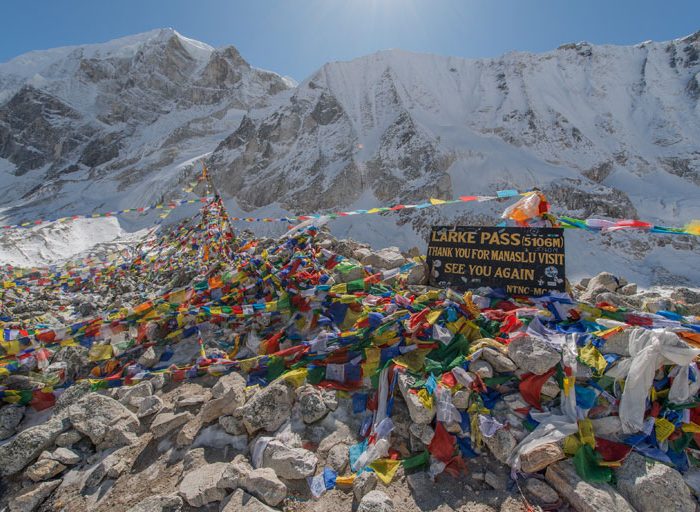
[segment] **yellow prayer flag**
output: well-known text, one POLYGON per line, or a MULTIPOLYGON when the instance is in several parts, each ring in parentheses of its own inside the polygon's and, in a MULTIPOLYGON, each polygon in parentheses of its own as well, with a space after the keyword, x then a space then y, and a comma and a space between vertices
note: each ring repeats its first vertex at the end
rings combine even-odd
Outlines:
POLYGON ((111 359, 113 355, 113 347, 109 343, 104 345, 94 345, 90 348, 89 353, 89 357, 90 361, 101 361, 111 359))
POLYGON ((662 442, 666 440, 675 430, 675 425, 666 419, 664 418, 657 418, 655 421, 655 427, 656 437, 658 442, 662 442))
POLYGON ((385 459, 377 459, 369 465, 375 472, 377 476, 385 485, 389 485, 393 479, 398 469, 401 464, 401 460, 385 459))

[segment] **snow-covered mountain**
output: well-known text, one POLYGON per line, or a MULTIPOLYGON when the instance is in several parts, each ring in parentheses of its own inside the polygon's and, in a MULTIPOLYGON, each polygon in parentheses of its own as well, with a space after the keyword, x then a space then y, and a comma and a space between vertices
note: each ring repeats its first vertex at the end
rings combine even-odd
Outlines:
MULTIPOLYGON (((4 216, 15 221, 53 212, 63 214, 140 205, 179 194, 183 182, 195 172, 193 161, 206 154, 215 180, 234 212, 249 215, 334 211, 441 197, 487 193, 506 188, 543 188, 557 211, 584 216, 636 217, 675 226, 700 217, 700 32, 678 40, 625 47, 570 44, 545 54, 511 53, 497 59, 470 60, 389 50, 346 62, 328 63, 298 86, 277 75, 250 67, 232 47, 216 50, 167 29, 96 45, 32 52, 0 66, 0 193, 6 197, 4 216)), ((699 242, 683 237, 618 235, 604 236, 573 232, 568 235, 570 272, 575 275, 614 267, 641 283, 700 282, 699 242)), ((491 223, 504 204, 472 204, 418 212, 339 219, 330 224, 334 232, 377 244, 420 245, 429 224, 451 222, 491 223)), ((257 229, 279 230, 267 223, 257 229)))

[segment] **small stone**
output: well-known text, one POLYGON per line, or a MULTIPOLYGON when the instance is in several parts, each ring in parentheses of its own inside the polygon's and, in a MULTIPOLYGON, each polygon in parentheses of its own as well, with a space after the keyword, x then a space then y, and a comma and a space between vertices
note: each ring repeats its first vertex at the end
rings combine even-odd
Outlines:
POLYGON ((526 335, 513 340, 508 347, 510 359, 522 370, 539 375, 543 374, 560 362, 561 355, 556 349, 542 340, 531 336, 526 335))
POLYGON ((207 464, 205 455, 206 455, 204 447, 199 447, 188 450, 183 459, 183 468, 185 472, 188 472, 207 464))
POLYGON ((226 490, 217 486, 229 464, 220 462, 202 466, 186 473, 179 486, 179 495, 190 505, 194 507, 201 507, 212 502, 221 501, 226 495, 226 490))
POLYGON ((589 483, 579 477, 571 461, 565 460, 550 465, 546 470, 545 477, 548 483, 562 496, 568 501, 577 512, 635 512, 626 499, 611 486, 604 483, 589 483))
POLYGON ((486 471, 484 474, 484 479, 485 483, 491 487, 496 490, 503 491, 507 489, 507 483, 508 479, 506 475, 498 475, 490 471, 486 471))
POLYGON ((411 419, 414 423, 423 424, 430 424, 435 416, 436 412, 435 406, 429 409, 423 405, 416 394, 410 392, 410 386, 415 383, 415 378, 405 373, 401 373, 398 378, 398 382, 400 391, 408 408, 411 419))
POLYGON ((61 447, 66 447, 68 448, 79 442, 82 438, 81 433, 76 430, 72 429, 68 431, 61 434, 57 437, 55 442, 56 446, 61 447))
POLYGON ((205 395, 195 395, 193 396, 188 396, 180 397, 177 399, 175 404, 177 408, 186 408, 200 406, 206 402, 211 398, 205 395))
POLYGON ((378 490, 371 491, 363 497, 357 509, 357 512, 393 512, 394 509, 393 502, 387 494, 378 490))
POLYGON ((508 460, 513 452, 517 444, 517 441, 510 431, 509 431, 504 428, 500 428, 493 436, 489 437, 484 436, 483 439, 484 443, 496 459, 503 464, 508 464, 508 460))
POLYGON ((235 408, 242 406, 245 402, 245 397, 246 379, 239 374, 234 372, 235 373, 229 373, 220 377, 212 389, 212 398, 216 399, 221 398, 228 398, 235 403, 235 408))
POLYGON ((161 495, 157 496, 151 496, 145 499, 136 505, 130 508, 127 512, 181 512, 183 505, 183 500, 177 495, 161 495))
POLYGON ((192 418, 180 429, 176 438, 176 443, 178 447, 190 446, 193 443, 203 426, 201 413, 192 418))
POLYGON ((322 394, 318 389, 311 385, 305 385, 297 390, 297 395, 303 421, 307 424, 313 423, 323 418, 329 411, 322 394))
POLYGON ((159 357, 157 356, 155 351, 152 346, 145 350, 143 354, 139 357, 137 361, 139 365, 143 366, 145 368, 151 368, 156 365, 159 361, 159 357))
POLYGON ((41 459, 27 469, 25 475, 33 481, 36 482, 47 480, 52 478, 65 470, 66 466, 55 460, 45 458, 47 459, 41 459))
POLYGON ((637 284, 634 283, 630 283, 620 288, 619 293, 623 295, 629 296, 637 294, 637 284))
POLYGON ((535 478, 528 478, 525 484, 527 491, 540 503, 549 505, 557 503, 560 498, 556 491, 544 482, 535 478))
POLYGON ((661 463, 645 459, 642 455, 633 452, 625 461, 621 468, 616 470, 617 487, 620 492, 638 512, 655 512, 661 510, 683 512, 694 512, 696 508, 696 503, 681 474, 674 469, 661 463))
POLYGON ((331 448, 326 458, 327 465, 331 467, 337 474, 342 474, 349 461, 349 448, 346 444, 340 443, 331 448))
POLYGON ((432 440, 435 433, 434 429, 429 425, 425 425, 413 423, 409 426, 409 431, 421 441, 426 446, 430 444, 432 440))
POLYGON ((521 454, 521 468, 524 473, 534 473, 542 470, 554 463, 565 458, 565 454, 559 444, 553 443, 548 443, 537 446, 529 451, 521 454))
MULTIPOLYGON (((494 370, 499 373, 511 373, 517 370, 516 364, 508 357, 497 350, 488 347, 483 349, 481 356, 481 358, 490 363, 494 370)), ((478 343, 478 339, 475 343, 478 343)))
POLYGON ((161 398, 156 395, 152 395, 147 397, 143 398, 136 413, 137 418, 141 419, 152 415, 157 413, 163 408, 164 404, 161 398))
POLYGON ((51 494, 61 483, 63 479, 49 481, 40 483, 32 486, 20 494, 11 499, 9 503, 9 512, 32 512, 38 508, 51 494))
POLYGON ((470 404, 470 398, 471 394, 470 390, 465 389, 461 389, 454 393, 453 398, 453 404, 456 408, 460 410, 464 410, 468 408, 470 404))
POLYGON ((118 389, 117 395, 120 403, 134 410, 138 409, 141 399, 152 395, 154 391, 152 383, 149 381, 144 381, 135 385, 121 388, 118 389))
POLYGON ((483 379, 492 378, 494 374, 493 367, 487 361, 483 360, 476 360, 471 362, 469 367, 470 371, 478 375, 483 379))
POLYGON ((67 466, 74 465, 80 462, 82 458, 79 454, 72 450, 64 447, 60 447, 55 450, 47 455, 47 458, 57 461, 67 466))
POLYGON ((561 391, 558 384, 554 378, 549 378, 543 385, 541 389, 541 395, 548 398, 552 399, 559 395, 560 391, 561 391))
POLYGON ((160 438, 164 436, 193 419, 195 417, 189 412, 185 412, 177 414, 169 412, 164 412, 155 417, 150 427, 150 430, 153 434, 155 438, 160 438))
POLYGON ((406 263, 406 259, 401 253, 398 247, 388 247, 375 252, 372 252, 361 260, 362 264, 377 269, 387 270, 399 267, 406 263))
POLYGON ((378 478, 374 472, 365 471, 356 477, 353 483, 353 493, 356 500, 360 502, 364 496, 376 488, 378 478))

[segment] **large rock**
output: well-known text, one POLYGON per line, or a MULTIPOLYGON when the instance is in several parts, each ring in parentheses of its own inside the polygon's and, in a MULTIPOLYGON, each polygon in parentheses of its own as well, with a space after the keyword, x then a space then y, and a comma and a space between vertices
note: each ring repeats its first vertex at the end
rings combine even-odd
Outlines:
POLYGON ((565 458, 565 454, 559 444, 555 443, 548 443, 537 446, 528 451, 521 454, 521 468, 524 473, 534 473, 542 470, 554 463, 565 458))
POLYGON ((592 291, 602 289, 604 289, 610 292, 615 292, 619 288, 621 284, 618 278, 612 274, 608 272, 603 272, 590 279, 587 288, 588 291, 592 291))
POLYGON ((219 423, 224 430, 229 434, 236 436, 240 435, 247 434, 247 431, 241 419, 235 416, 223 416, 219 418, 219 423))
POLYGON ((72 385, 63 391, 57 399, 53 409, 53 414, 62 418, 62 413, 72 405, 76 403, 87 395, 92 394, 92 389, 88 380, 82 380, 72 385))
POLYGON ((200 413, 189 420, 180 430, 176 438, 176 443, 178 447, 188 446, 192 444, 203 426, 201 410, 200 413))
POLYGON ((303 421, 307 424, 313 423, 323 418, 329 411, 324 399, 324 397, 320 390, 311 385, 304 385, 296 391, 303 421))
POLYGON ((159 362, 159 358, 152 346, 145 350, 143 354, 138 358, 137 363, 146 368, 150 368, 154 366, 159 362))
POLYGON ((8 442, 0 447, 0 476, 7 476, 19 472, 31 463, 44 451, 52 447, 58 435, 68 429, 70 424, 67 420, 62 420, 55 418, 43 424, 28 428, 18 434, 8 442))
POLYGON ((362 499, 357 509, 357 512, 393 512, 394 509, 393 502, 389 496, 382 491, 374 490, 366 494, 362 499))
POLYGON ((493 436, 489 437, 483 436, 484 443, 496 459, 506 465, 517 444, 517 440, 510 431, 504 428, 500 428, 493 436))
POLYGON ((141 401, 145 398, 152 395, 154 391, 152 383, 149 381, 144 381, 134 385, 118 389, 117 395, 119 402, 135 411, 139 408, 141 401))
POLYGON ((695 512, 696 504, 689 489, 678 471, 666 465, 648 460, 634 451, 626 460, 622 467, 615 471, 617 482, 617 487, 620 492, 638 512, 674 511, 681 512, 695 512))
POLYGON ((290 480, 303 479, 314 474, 318 461, 316 455, 312 452, 303 448, 290 448, 279 440, 274 440, 269 442, 265 450, 263 458, 263 466, 273 469, 278 476, 290 480))
POLYGON ((70 447, 79 442, 83 437, 81 433, 74 429, 71 429, 59 435, 58 435, 55 441, 56 446, 61 447, 70 447))
POLYGON ((228 398, 235 404, 235 408, 242 406, 245 402, 245 395, 246 381, 244 377, 237 373, 229 373, 219 378, 217 382, 212 389, 212 398, 216 399, 221 398, 228 398))
POLYGON ((243 487, 249 492, 260 499, 267 504, 274 507, 280 504, 285 498, 287 494, 287 489, 284 483, 281 482, 275 473, 271 468, 260 468, 251 471, 245 480, 243 487))
POLYGON ((90 438, 93 443, 99 450, 128 445, 135 441, 140 425, 138 418, 126 407, 114 399, 94 393, 87 394, 68 408, 68 415, 74 428, 90 438))
POLYGON ((223 502, 220 512, 276 512, 276 509, 268 506, 263 503, 255 497, 247 493, 242 489, 238 489, 223 502))
POLYGON ((414 423, 423 424, 430 424, 435 416, 436 412, 436 407, 426 408, 415 393, 410 393, 410 386, 415 383, 415 379, 410 375, 402 373, 403 374, 399 374, 398 380, 399 388, 408 408, 411 419, 414 423))
POLYGON ((12 436, 15 432, 24 415, 25 407, 11 404, 0 408, 0 440, 6 439, 12 436))
POLYGON ((526 335, 516 339, 510 343, 508 347, 509 353, 509 358, 521 369, 525 371, 540 375, 545 373, 559 362, 561 358, 561 354, 554 348, 541 339, 526 335))
POLYGON ((38 508, 51 494, 61 483, 63 479, 58 479, 53 481, 43 482, 32 486, 20 494, 11 499, 9 503, 9 512, 32 512, 38 508))
POLYGON ((243 422, 251 435, 259 430, 264 430, 268 432, 273 432, 280 428, 290 417, 294 398, 294 390, 283 381, 279 381, 261 389, 251 397, 248 401, 241 409, 243 422))
POLYGON ((212 502, 221 501, 227 494, 225 489, 217 487, 229 464, 221 462, 202 466, 191 471, 186 474, 180 483, 179 488, 179 495, 190 505, 194 507, 201 507, 212 502))
POLYGON ((636 512, 627 500, 610 485, 603 483, 589 483, 580 478, 570 460, 564 460, 548 466, 545 476, 548 483, 562 496, 568 501, 577 512, 636 512))
POLYGON ((159 495, 148 497, 136 505, 130 508, 127 512, 181 512, 183 505, 183 500, 177 495, 159 495))
POLYGON ((150 429, 155 438, 160 438, 165 436, 179 427, 184 425, 195 417, 189 412, 185 412, 176 414, 171 412, 164 412, 157 415, 151 424, 150 429))
POLYGON ((362 259, 361 263, 366 266, 370 266, 374 269, 391 269, 399 267, 403 265, 407 262, 405 258, 401 253, 398 247, 388 247, 371 253, 362 259))

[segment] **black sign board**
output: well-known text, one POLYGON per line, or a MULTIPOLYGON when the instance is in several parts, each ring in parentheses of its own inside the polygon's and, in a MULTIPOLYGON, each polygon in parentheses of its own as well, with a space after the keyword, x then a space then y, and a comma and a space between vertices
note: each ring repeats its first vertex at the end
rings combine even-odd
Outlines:
POLYGON ((485 286, 502 289, 510 295, 540 296, 552 291, 565 291, 565 258, 563 229, 558 228, 478 227, 470 226, 438 226, 432 228, 427 255, 427 261, 430 272, 430 281, 433 286, 471 289, 485 286))

